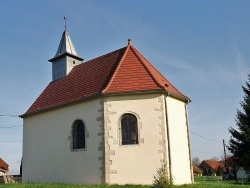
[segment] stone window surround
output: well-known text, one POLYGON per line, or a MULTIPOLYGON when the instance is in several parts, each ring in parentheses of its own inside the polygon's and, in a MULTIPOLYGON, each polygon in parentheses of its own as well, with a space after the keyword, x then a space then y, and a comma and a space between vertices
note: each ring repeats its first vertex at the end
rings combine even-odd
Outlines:
POLYGON ((144 138, 141 138, 142 123, 138 114, 134 112, 130 111, 126 111, 128 112, 125 112, 119 116, 118 123, 118 133, 117 138, 118 136, 119 143, 118 145, 122 147, 132 147, 139 146, 139 145, 144 143, 144 138), (121 121, 123 116, 127 114, 130 114, 135 116, 137 121, 137 128, 138 140, 138 144, 134 144, 122 145, 122 136, 121 121))
POLYGON ((70 148, 71 152, 77 152, 86 151, 87 149, 87 140, 89 139, 87 139, 89 136, 89 132, 87 131, 87 127, 85 121, 79 118, 78 118, 74 120, 71 126, 70 135, 68 138, 68 139, 70 142, 70 148), (76 121, 82 121, 84 125, 85 133, 85 148, 77 149, 73 149, 73 132, 74 132, 73 128, 74 124, 76 121))

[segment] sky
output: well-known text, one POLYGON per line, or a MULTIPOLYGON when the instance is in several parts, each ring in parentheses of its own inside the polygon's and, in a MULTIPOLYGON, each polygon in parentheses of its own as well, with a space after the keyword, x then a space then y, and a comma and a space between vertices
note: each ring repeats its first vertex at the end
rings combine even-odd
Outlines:
POLYGON ((16 116, 23 114, 30 106, 52 79, 51 63, 47 61, 55 55, 64 27, 63 14, 68 16, 67 29, 78 53, 86 61, 126 46, 129 37, 132 41, 133 46, 137 49, 169 80, 183 93, 193 100, 188 106, 189 122, 192 158, 197 157, 202 160, 223 156, 223 148, 222 139, 227 144, 230 138, 228 127, 236 128, 235 121, 236 109, 241 109, 240 104, 244 95, 241 87, 245 85, 249 71, 250 59, 250 1, 244 0, 199 0, 194 1, 172 0, 128 0, 124 1, 120 0, 45 0, 41 1, 25 0, 2 0, 0 8, 0 108, 0 157, 8 163, 10 170, 9 174, 18 174, 22 155, 22 119, 16 116))

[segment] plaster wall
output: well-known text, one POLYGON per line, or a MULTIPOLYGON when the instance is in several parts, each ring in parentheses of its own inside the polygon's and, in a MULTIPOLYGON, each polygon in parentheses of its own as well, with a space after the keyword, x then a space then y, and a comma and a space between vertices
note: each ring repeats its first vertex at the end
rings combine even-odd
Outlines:
POLYGON ((175 184, 192 183, 191 177, 187 125, 185 103, 169 97, 165 98, 164 94, 139 94, 141 95, 115 96, 92 100, 24 118, 23 145, 23 182, 57 182, 87 184, 109 183, 114 184, 152 184, 153 180, 153 176, 161 165, 161 160, 166 159, 167 165, 170 165, 175 184), (135 145, 122 145, 120 124, 121 116, 126 113, 131 113, 137 117, 139 143, 135 145), (71 130, 73 122, 78 119, 82 119, 86 127, 86 149, 78 150, 71 150, 72 134, 71 130), (167 130, 167 118, 169 127, 167 130), (166 117, 166 110, 169 115, 166 117))
POLYGON ((192 176, 190 156, 189 140, 188 125, 188 121, 187 119, 185 103, 176 99, 167 96, 166 101, 166 105, 167 109, 169 137, 170 153, 171 166, 170 166, 174 183, 175 184, 181 184, 192 183, 192 176))
POLYGON ((106 170, 105 174, 107 183, 116 184, 152 184, 153 180, 153 176, 161 165, 161 161, 165 156, 165 136, 164 132, 165 128, 165 117, 163 112, 164 104, 164 99, 163 95, 157 94, 146 94, 144 95, 140 95, 116 97, 108 97, 104 102, 104 113, 105 120, 104 124, 105 128, 105 144, 106 152, 105 156, 106 170), (139 144, 133 145, 121 145, 121 131, 120 124, 121 116, 126 113, 134 114, 137 118, 138 124, 138 132, 139 144))
POLYGON ((99 133, 102 132, 102 106, 99 99, 94 100, 66 107, 40 114, 26 117, 24 119, 23 142, 23 182, 53 182, 76 183, 102 183, 102 171, 100 170, 102 163, 99 159, 103 154, 98 148, 103 138, 99 133), (86 149, 73 150, 71 145, 72 139, 72 128, 73 122, 78 119, 84 121, 85 127, 86 149))

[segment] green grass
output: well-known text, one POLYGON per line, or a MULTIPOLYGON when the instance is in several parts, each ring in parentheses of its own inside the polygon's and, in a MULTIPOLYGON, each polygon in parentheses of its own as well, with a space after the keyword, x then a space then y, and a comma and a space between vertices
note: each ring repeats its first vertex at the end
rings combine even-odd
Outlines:
POLYGON ((76 185, 70 184, 52 183, 20 183, 18 184, 11 184, 1 185, 0 183, 0 188, 42 188, 46 187, 51 188, 150 188, 151 186, 133 185, 122 185, 124 186, 118 185, 76 185))
MULTIPOLYGON (((125 186, 113 185, 110 186, 106 185, 73 185, 69 184, 49 183, 28 183, 22 184, 14 184, 4 185, 0 185, 1 188, 42 188, 46 187, 51 188, 95 188, 149 188, 152 186, 133 185, 123 185, 125 186)), ((191 185, 188 185, 174 186, 174 188, 249 188, 250 186, 248 185, 241 185, 239 184, 237 185, 233 183, 229 182, 228 183, 224 182, 204 182, 200 183, 195 183, 191 185)))
MULTIPOLYGON (((151 188, 151 186, 145 185, 122 185, 124 186, 118 185, 75 185, 71 184, 51 183, 20 183, 18 184, 9 184, 3 185, 5 184, 0 184, 0 188, 151 188)), ((221 181, 219 177, 195 177, 195 183, 193 184, 188 185, 174 186, 174 188, 250 188, 250 184, 246 185, 238 184, 236 184, 234 180, 226 181, 221 181)))

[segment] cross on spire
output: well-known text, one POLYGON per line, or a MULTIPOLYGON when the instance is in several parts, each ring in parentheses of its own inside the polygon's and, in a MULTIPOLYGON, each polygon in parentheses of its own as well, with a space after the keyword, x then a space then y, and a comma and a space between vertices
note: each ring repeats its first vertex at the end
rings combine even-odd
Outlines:
POLYGON ((68 17, 67 19, 66 14, 65 13, 63 18, 64 20, 64 24, 65 30, 66 32, 67 25, 67 21, 68 17))

